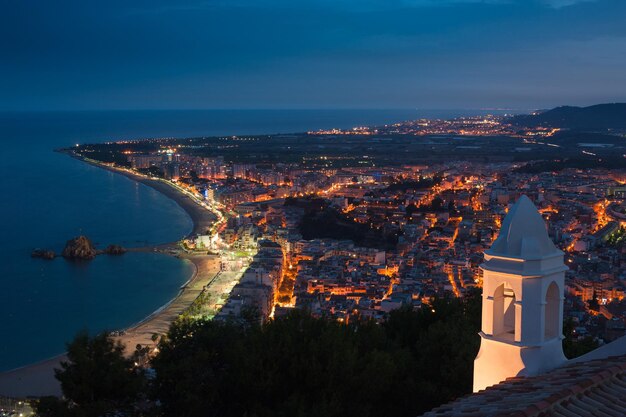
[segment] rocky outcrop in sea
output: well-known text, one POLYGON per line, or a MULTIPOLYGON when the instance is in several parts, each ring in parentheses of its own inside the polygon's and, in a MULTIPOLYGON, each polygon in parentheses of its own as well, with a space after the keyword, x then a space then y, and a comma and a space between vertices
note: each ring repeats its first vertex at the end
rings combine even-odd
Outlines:
POLYGON ((56 256, 55 252, 51 250, 41 249, 34 249, 31 253, 31 257, 34 258, 39 258, 43 259, 50 260, 54 259, 56 256))
MULTIPOLYGON (((127 252, 127 249, 119 245, 113 244, 108 245, 104 250, 97 250, 89 238, 82 235, 67 241, 66 245, 61 255, 65 258, 71 260, 92 260, 98 255, 102 254, 115 255, 121 255, 127 252)), ((36 248, 31 253, 31 257, 51 260, 57 256, 55 252, 51 250, 36 248)))
POLYGON ((93 244, 90 239, 85 236, 78 236, 68 241, 62 253, 62 256, 67 259, 78 260, 91 260, 95 258, 97 254, 97 252, 93 244))
POLYGON ((103 252, 109 255, 121 255, 125 253, 126 253, 126 249, 120 245, 110 244, 103 252))

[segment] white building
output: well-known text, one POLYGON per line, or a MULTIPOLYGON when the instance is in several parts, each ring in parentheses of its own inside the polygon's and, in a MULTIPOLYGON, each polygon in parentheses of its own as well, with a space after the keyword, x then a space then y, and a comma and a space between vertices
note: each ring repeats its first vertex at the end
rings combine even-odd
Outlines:
POLYGON ((511 209, 505 219, 497 239, 485 254, 485 262, 481 267, 484 273, 483 283, 481 347, 474 364, 474 392, 499 383, 509 377, 537 375, 564 364, 566 360, 562 350, 562 338, 564 273, 567 269, 563 261, 563 253, 555 247, 548 235, 544 221, 534 205, 526 196, 522 196, 511 209))

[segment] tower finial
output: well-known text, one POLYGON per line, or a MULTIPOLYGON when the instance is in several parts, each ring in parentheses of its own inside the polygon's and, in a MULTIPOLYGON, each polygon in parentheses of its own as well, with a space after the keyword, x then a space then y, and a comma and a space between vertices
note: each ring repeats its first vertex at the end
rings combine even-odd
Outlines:
POLYGON ((486 253, 498 256, 504 256, 531 259, 539 258, 560 252, 549 238, 544 221, 542 217, 533 203, 526 195, 522 195, 518 200, 511 208, 504 220, 498 237, 491 247, 486 253))

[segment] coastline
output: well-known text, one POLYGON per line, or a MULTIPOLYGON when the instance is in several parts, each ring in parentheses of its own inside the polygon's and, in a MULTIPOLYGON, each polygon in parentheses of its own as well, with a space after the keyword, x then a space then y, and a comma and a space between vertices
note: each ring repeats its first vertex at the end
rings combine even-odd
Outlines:
POLYGON ((186 255, 182 258, 194 264, 195 271, 190 280, 184 284, 176 297, 141 321, 125 329, 121 335, 114 337, 126 346, 126 353, 132 353, 137 344, 154 346, 155 344, 151 339, 153 334, 166 334, 170 326, 176 319, 181 314, 187 309, 200 294, 211 280, 220 270, 220 260, 218 255, 186 255))
MULTIPOLYGON (((137 345, 154 345, 151 339, 153 334, 165 334, 175 319, 194 301, 220 269, 219 257, 215 255, 203 255, 183 254, 180 258, 192 263, 195 269, 189 280, 181 286, 177 295, 168 302, 138 322, 127 327, 120 336, 116 336, 126 347, 126 353, 132 353, 137 345)), ((49 395, 60 396, 61 392, 59 383, 54 377, 54 369, 60 367, 60 362, 66 359, 66 355, 62 354, 57 356, 0 373, 0 396, 23 398, 49 395)), ((217 219, 215 215, 195 202, 192 198, 164 182, 148 178, 123 170, 90 161, 68 152, 63 153, 81 161, 123 176, 152 188, 176 202, 192 220, 193 225, 191 234, 204 234, 214 223, 217 219)), ((171 242, 161 245, 155 245, 150 249, 171 248, 171 242)), ((160 250, 161 253, 172 256, 167 250, 160 250)), ((138 248, 144 250, 149 248, 138 248)))
POLYGON ((212 226, 216 219, 214 214, 199 205, 191 198, 165 182, 155 179, 147 178, 141 175, 100 163, 93 162, 90 160, 70 152, 60 151, 66 155, 82 162, 110 172, 124 176, 134 181, 145 185, 157 191, 176 202, 186 213, 191 218, 193 225, 191 234, 204 234, 212 226))

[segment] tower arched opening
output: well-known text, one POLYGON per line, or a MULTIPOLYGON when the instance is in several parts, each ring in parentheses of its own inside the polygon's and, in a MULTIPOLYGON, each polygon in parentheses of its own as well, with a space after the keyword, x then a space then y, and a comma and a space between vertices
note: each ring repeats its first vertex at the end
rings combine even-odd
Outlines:
POLYGON ((515 340, 516 319, 515 315, 516 315, 515 307, 516 297, 514 292, 510 285, 503 283, 496 288, 493 297, 494 306, 493 313, 493 336, 506 339, 515 340))
POLYGON ((558 285, 553 281, 548 287, 545 298, 545 316, 544 321, 545 325, 544 340, 549 340, 559 336, 560 324, 560 307, 561 297, 558 285))

